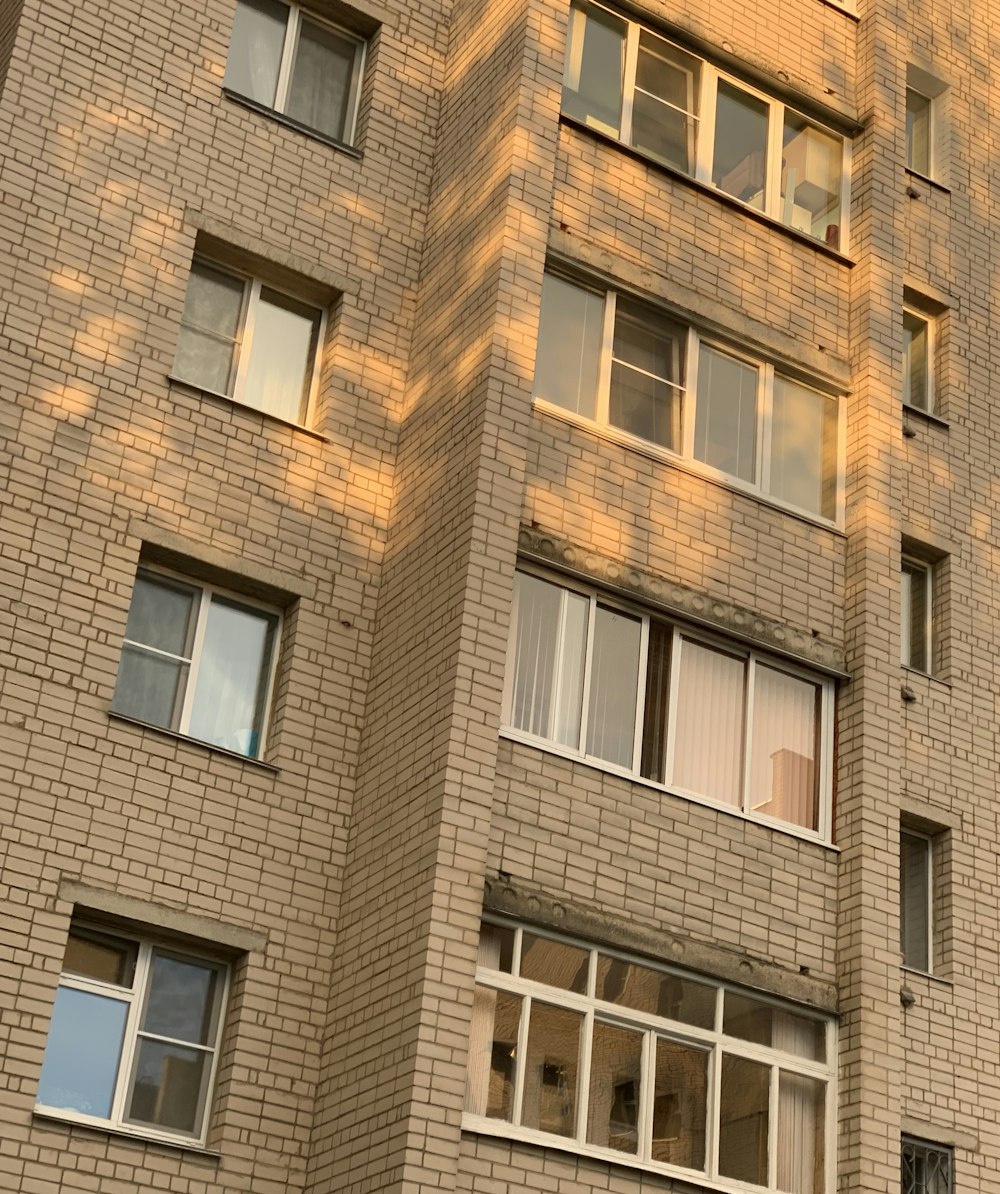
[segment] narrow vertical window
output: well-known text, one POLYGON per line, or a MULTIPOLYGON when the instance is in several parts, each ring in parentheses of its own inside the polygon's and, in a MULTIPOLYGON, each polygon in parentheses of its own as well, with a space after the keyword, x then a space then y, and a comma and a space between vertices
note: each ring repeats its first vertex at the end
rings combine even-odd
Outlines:
POLYGON ((628 24, 603 9, 574 7, 571 11, 564 77, 563 110, 588 125, 616 137, 620 135, 622 110, 625 49, 628 24))
POLYGON ((917 559, 903 557, 901 567, 901 652, 903 665, 927 673, 931 668, 932 653, 933 601, 932 572, 931 564, 917 559))
POLYGON ((903 309, 903 405, 926 412, 932 411, 932 351, 931 320, 912 309, 903 309))
POLYGON ((900 944, 904 966, 929 973, 932 967, 933 843, 929 836, 901 828, 900 835, 900 944))
POLYGON ((930 177, 932 168, 932 99, 909 86, 906 91, 906 143, 907 167, 917 173, 930 177))

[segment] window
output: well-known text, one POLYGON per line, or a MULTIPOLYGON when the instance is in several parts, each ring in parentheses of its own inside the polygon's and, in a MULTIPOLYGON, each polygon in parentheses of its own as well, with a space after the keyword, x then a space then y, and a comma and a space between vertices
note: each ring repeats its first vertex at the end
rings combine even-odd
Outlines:
POLYGON ((952 1194, 953 1152, 951 1148, 904 1136, 901 1143, 901 1194, 952 1194))
POLYGON ((326 326, 323 312, 252 279, 237 275, 198 258, 193 262, 173 372, 175 379, 224 396, 287 422, 305 425, 318 379, 317 356, 326 326))
POLYGON ((807 1194, 831 1192, 834 1033, 831 1020, 806 1010, 685 972, 525 927, 500 922, 483 924, 471 1032, 464 1124, 476 1130, 562 1147, 672 1175, 807 1194))
POLYGON ((905 827, 900 829, 900 938, 904 966, 927 973, 931 973, 933 960, 933 888, 934 854, 932 837, 905 827))
POLYGON ((273 677, 280 615, 241 598, 161 572, 141 569, 137 576, 125 634, 125 640, 112 708, 117 713, 254 758, 261 756, 273 677))
POLYGON ((928 177, 932 174, 932 99, 909 86, 906 90, 906 137, 907 167, 913 171, 928 177))
POLYGON ((572 8, 564 76, 563 113, 631 146, 647 156, 711 185, 777 220, 836 249, 843 246, 842 228, 847 208, 844 139, 778 101, 753 90, 668 40, 595 4, 577 3, 572 8))
POLYGON ((687 796, 825 836, 829 835, 833 690, 831 682, 747 648, 687 630, 582 589, 569 588, 524 570, 515 578, 515 602, 506 674, 505 725, 530 740, 547 743, 590 761, 598 761, 687 796))
POLYGON ((926 561, 904 555, 901 564, 901 641, 902 663, 907 667, 924 672, 930 672, 932 667, 934 614, 933 603, 933 566, 926 561))
POLYGON ((593 290, 548 271, 543 283, 534 397, 581 418, 611 427, 675 455, 694 460, 751 490, 800 511, 833 522, 840 516, 839 443, 840 403, 835 398, 728 344, 715 341, 645 305, 616 293, 593 290))
POLYGON ((932 360, 933 362, 933 322, 928 316, 913 308, 903 308, 903 405, 931 414, 934 405, 932 360))
POLYGON ((203 1142, 218 1052, 227 977, 224 964, 111 931, 74 923, 70 933, 43 1063, 37 1105, 39 1110, 88 1123, 103 1124, 149 1136, 168 1136, 203 1142))
POLYGON ((353 142, 364 57, 364 41, 346 31, 314 18, 297 6, 276 0, 237 0, 230 51, 224 82, 225 88, 285 117, 302 127, 347 145, 353 142))

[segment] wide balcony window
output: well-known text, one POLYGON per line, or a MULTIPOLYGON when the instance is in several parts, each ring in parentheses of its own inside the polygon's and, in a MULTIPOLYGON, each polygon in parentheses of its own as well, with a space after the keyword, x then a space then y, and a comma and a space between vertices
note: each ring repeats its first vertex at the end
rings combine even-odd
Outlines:
POLYGON ((833 1022, 821 1014, 686 972, 510 923, 483 923, 471 1030, 464 1127, 594 1156, 723 1189, 781 1191, 790 1194, 826 1194, 833 1189, 830 1159, 834 1120, 833 1065, 835 1050, 833 1022))
POLYGON ((808 384, 731 344, 717 341, 627 296, 593 289, 550 271, 544 277, 534 387, 535 399, 577 417, 612 429, 673 455, 697 462, 708 472, 797 511, 834 523, 840 519, 840 404, 836 395, 808 384))
POLYGON ((828 839, 832 777, 833 682, 753 649, 678 626, 580 588, 571 588, 527 571, 517 572, 505 695, 505 726, 517 736, 660 785, 669 791, 828 839))
POLYGON ((755 209, 835 249, 844 249, 847 191, 844 138, 775 99, 761 93, 651 31, 598 5, 579 3, 572 6, 566 58, 562 107, 565 114, 638 150, 642 154, 712 186, 755 209))

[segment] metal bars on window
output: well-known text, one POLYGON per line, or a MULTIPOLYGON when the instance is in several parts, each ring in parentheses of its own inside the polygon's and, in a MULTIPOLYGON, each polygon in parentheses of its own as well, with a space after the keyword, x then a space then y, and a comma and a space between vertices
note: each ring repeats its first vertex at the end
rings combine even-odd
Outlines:
POLYGON ((953 1194, 953 1152, 951 1148, 904 1136, 901 1143, 901 1194, 953 1194))

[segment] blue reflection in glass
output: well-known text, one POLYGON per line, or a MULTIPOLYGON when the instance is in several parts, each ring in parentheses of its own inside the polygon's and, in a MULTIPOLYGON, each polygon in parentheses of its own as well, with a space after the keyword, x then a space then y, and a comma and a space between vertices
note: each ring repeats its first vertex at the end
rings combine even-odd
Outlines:
POLYGON ((121 1001, 61 986, 57 992, 41 1077, 38 1101, 39 1106, 69 1110, 104 1119, 110 1116, 128 1006, 121 1001))

